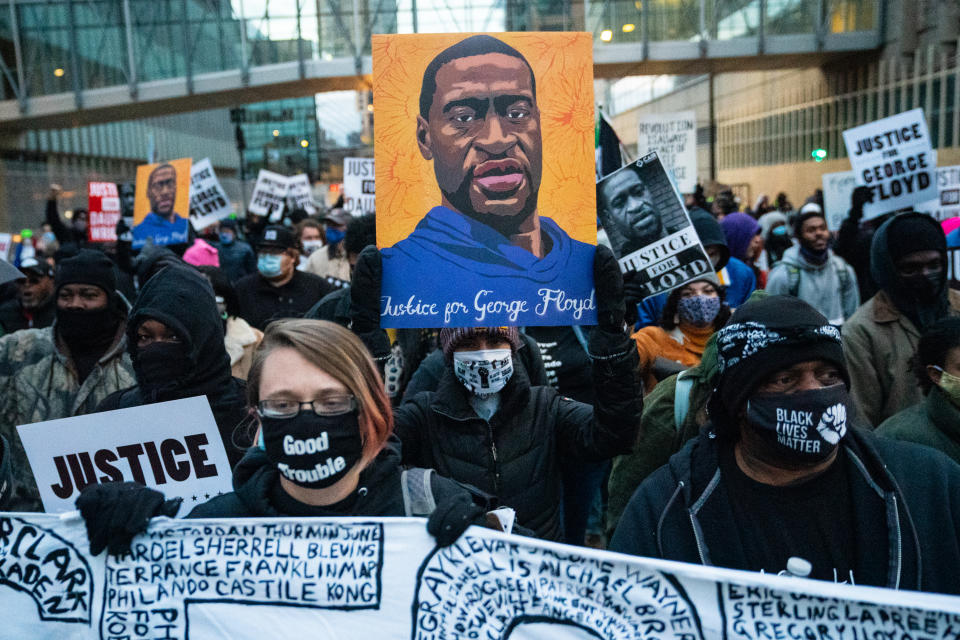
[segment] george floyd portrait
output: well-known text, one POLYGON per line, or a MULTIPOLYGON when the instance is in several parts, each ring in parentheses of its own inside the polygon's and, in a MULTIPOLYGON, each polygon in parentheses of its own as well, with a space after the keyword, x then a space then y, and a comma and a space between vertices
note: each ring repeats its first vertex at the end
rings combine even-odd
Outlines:
POLYGON ((655 208, 653 195, 650 186, 641 176, 642 169, 636 165, 631 164, 611 174, 597 184, 597 210, 602 225, 607 234, 614 252, 618 256, 626 256, 665 237, 670 233, 684 227, 686 222, 681 220, 668 231, 665 227, 659 211, 655 208))
POLYGON ((191 158, 184 158, 163 163, 150 165, 142 165, 138 167, 134 204, 133 249, 143 248, 149 239, 156 246, 188 243, 189 235, 189 224, 188 220, 191 158))
POLYGON ((594 322, 592 268, 596 237, 592 155, 593 108, 590 38, 584 34, 482 34, 469 36, 377 36, 374 40, 374 88, 380 126, 386 109, 388 121, 376 143, 377 163, 392 170, 377 175, 378 242, 383 259, 382 326, 401 327, 580 324, 594 322), (546 56, 548 73, 537 74, 546 56), (566 79, 556 72, 567 69, 566 79), (404 50, 420 53, 406 57, 404 50))

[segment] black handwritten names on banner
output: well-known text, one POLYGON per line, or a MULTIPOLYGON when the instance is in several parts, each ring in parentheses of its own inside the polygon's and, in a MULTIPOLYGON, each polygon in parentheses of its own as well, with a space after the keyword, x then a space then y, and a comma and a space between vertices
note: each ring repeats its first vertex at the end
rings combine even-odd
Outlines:
POLYGON ((137 539, 128 554, 107 561, 100 637, 104 640, 127 640, 165 638, 188 638, 188 604, 192 602, 221 602, 347 610, 379 609, 382 591, 383 525, 379 523, 309 523, 203 524, 199 522, 152 531, 137 539))
POLYGON ((413 640, 455 640, 475 638, 507 638, 517 627, 536 624, 539 633, 549 632, 542 626, 551 624, 577 627, 589 634, 609 640, 703 640, 699 616, 679 583, 669 574, 594 557, 579 556, 576 551, 557 551, 466 534, 452 546, 438 550, 429 556, 419 572, 412 636, 413 640))
POLYGON ((846 601, 807 593, 790 593, 759 586, 742 586, 730 583, 720 583, 727 640, 960 640, 960 614, 846 601))
POLYGON ((41 620, 90 623, 93 591, 93 581, 89 565, 83 555, 72 545, 54 532, 16 517, 0 517, 0 584, 28 594, 34 600, 41 620))

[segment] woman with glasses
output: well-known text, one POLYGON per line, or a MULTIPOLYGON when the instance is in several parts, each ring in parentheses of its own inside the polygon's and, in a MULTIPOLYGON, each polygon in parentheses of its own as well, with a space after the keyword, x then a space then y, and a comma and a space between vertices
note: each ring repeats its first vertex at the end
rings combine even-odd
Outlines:
MULTIPOLYGON (((270 323, 249 372, 247 391, 249 406, 257 421, 256 442, 233 472, 233 491, 194 508, 187 518, 381 516, 431 516, 427 527, 440 544, 451 544, 470 524, 482 524, 485 509, 475 505, 470 492, 460 485, 424 469, 402 470, 398 449, 391 441, 394 416, 380 376, 363 343, 351 331, 327 321, 292 319, 270 323), (408 496, 419 494, 427 497, 419 500, 408 496)), ((128 482, 87 488, 76 503, 85 518, 94 556, 107 546, 112 553, 128 548, 133 535, 145 529, 150 516, 176 513, 177 502, 164 502, 160 493, 128 482)))
POLYGON ((235 434, 237 427, 248 417, 242 383, 231 376, 230 359, 225 348, 223 325, 212 288, 206 278, 191 267, 184 265, 171 265, 162 269, 143 286, 130 313, 127 325, 127 346, 132 362, 137 385, 108 395, 97 407, 97 411, 106 411, 204 395, 210 405, 232 468, 240 461, 249 442, 241 443, 235 434))

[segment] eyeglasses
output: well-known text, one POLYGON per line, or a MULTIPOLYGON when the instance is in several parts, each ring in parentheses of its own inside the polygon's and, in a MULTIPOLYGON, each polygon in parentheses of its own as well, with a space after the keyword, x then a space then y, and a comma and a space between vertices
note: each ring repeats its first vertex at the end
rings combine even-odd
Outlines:
POLYGON ((304 405, 309 406, 317 416, 333 416, 348 413, 357 408, 356 398, 352 395, 344 394, 327 396, 321 399, 305 402, 288 399, 271 399, 260 401, 258 405, 258 412, 261 417, 288 419, 297 416, 304 405))

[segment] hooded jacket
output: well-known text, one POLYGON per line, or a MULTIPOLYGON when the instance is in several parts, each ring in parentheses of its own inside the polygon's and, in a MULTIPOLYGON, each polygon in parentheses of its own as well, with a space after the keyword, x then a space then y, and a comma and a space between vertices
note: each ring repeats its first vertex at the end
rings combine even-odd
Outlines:
POLYGON ((562 500, 560 458, 600 461, 628 451, 637 436, 642 408, 641 390, 635 379, 636 351, 625 336, 615 336, 594 330, 590 344, 596 402, 594 408, 562 396, 551 386, 531 386, 524 368, 514 359, 514 373, 501 393, 500 409, 487 421, 479 417, 469 403, 470 392, 459 382, 448 364, 436 392, 422 392, 395 410, 396 433, 402 444, 403 464, 434 469, 442 475, 473 486, 497 498, 500 504, 516 509, 518 523, 545 539, 562 540, 563 530, 560 508, 562 500), (599 344, 608 335, 609 345, 599 344))
POLYGON ((99 412, 197 396, 207 396, 232 467, 243 456, 243 448, 235 444, 233 435, 236 428, 247 416, 244 388, 241 382, 232 377, 230 361, 224 346, 223 323, 218 311, 212 289, 203 275, 187 267, 171 266, 164 269, 148 281, 141 291, 127 324, 127 338, 132 361, 136 363, 137 353, 136 343, 137 329, 146 319, 158 320, 180 336, 187 351, 189 364, 186 375, 146 397, 139 384, 113 394, 96 407, 99 412))
POLYGON ((832 325, 841 325, 855 313, 860 304, 856 275, 853 269, 838 256, 828 249, 828 259, 822 264, 813 264, 803 257, 798 246, 793 246, 785 251, 781 261, 769 273, 765 290, 771 295, 795 295, 809 304, 826 317, 832 325))
MULTIPOLYGON (((273 497, 279 489, 279 473, 261 447, 251 447, 233 472, 233 492, 219 496, 195 507, 186 518, 233 518, 250 517, 319 516, 322 508, 303 505, 303 512, 296 513, 277 505, 273 497)), ((348 513, 329 512, 333 516, 401 517, 406 515, 401 480, 400 454, 389 442, 373 461, 361 472, 355 501, 348 513)), ((434 500, 438 503, 459 493, 469 495, 467 490, 446 478, 431 473, 431 484, 434 500)), ((291 499, 290 506, 302 506, 291 499)))
POLYGON ((101 357, 81 384, 67 346, 55 335, 56 324, 48 328, 23 330, 0 339, 0 434, 10 443, 10 460, 14 476, 14 491, 9 507, 13 511, 41 511, 42 505, 34 478, 16 428, 20 425, 92 413, 107 396, 136 382, 131 361, 126 352, 126 341, 122 321, 113 344, 101 357))
MULTIPOLYGON (((875 437, 870 433, 851 428, 841 445, 852 468, 850 485, 858 528, 858 562, 875 564, 886 570, 886 582, 873 586, 960 594, 960 582, 956 578, 960 569, 960 468, 944 455, 929 448, 875 437), (864 517, 860 511, 880 499, 887 513, 886 520, 864 517)), ((719 442, 712 432, 693 439, 641 485, 626 508, 609 547, 613 551, 649 557, 711 565, 711 552, 721 548, 740 559, 738 569, 748 568, 731 503, 719 465, 719 442)))
MULTIPOLYGON (((940 299, 925 309, 906 299, 898 287, 898 276, 888 250, 888 232, 893 218, 879 228, 875 234, 872 245, 872 276, 881 290, 858 309, 843 327, 844 350, 851 377, 851 393, 859 411, 874 427, 901 410, 922 401, 923 397, 912 374, 909 361, 916 351, 921 330, 907 314, 939 319, 960 313, 960 293, 944 285, 940 299)), ((929 223, 937 225, 931 218, 929 223)))
MULTIPOLYGON (((535 312, 541 298, 540 289, 555 288, 564 292, 567 299, 591 299, 594 246, 571 239, 552 219, 539 216, 541 231, 551 242, 550 251, 542 258, 509 243, 507 238, 491 227, 442 206, 432 208, 407 238, 382 251, 383 278, 381 292, 392 299, 392 305, 405 305, 411 297, 441 307, 448 301, 451 282, 463 293, 463 301, 475 316, 475 299, 481 289, 493 289, 481 302, 528 300, 527 309, 514 317, 506 312, 488 312, 482 321, 486 326, 591 323, 596 319, 593 311, 583 311, 583 317, 575 318, 573 307, 560 311, 552 304, 545 316, 535 312)), ((392 327, 422 327, 423 316, 402 315, 389 318, 392 327)))
POLYGON ((236 239, 228 244, 221 242, 215 243, 218 253, 221 269, 234 286, 241 278, 257 272, 257 258, 250 244, 240 239, 236 239))

